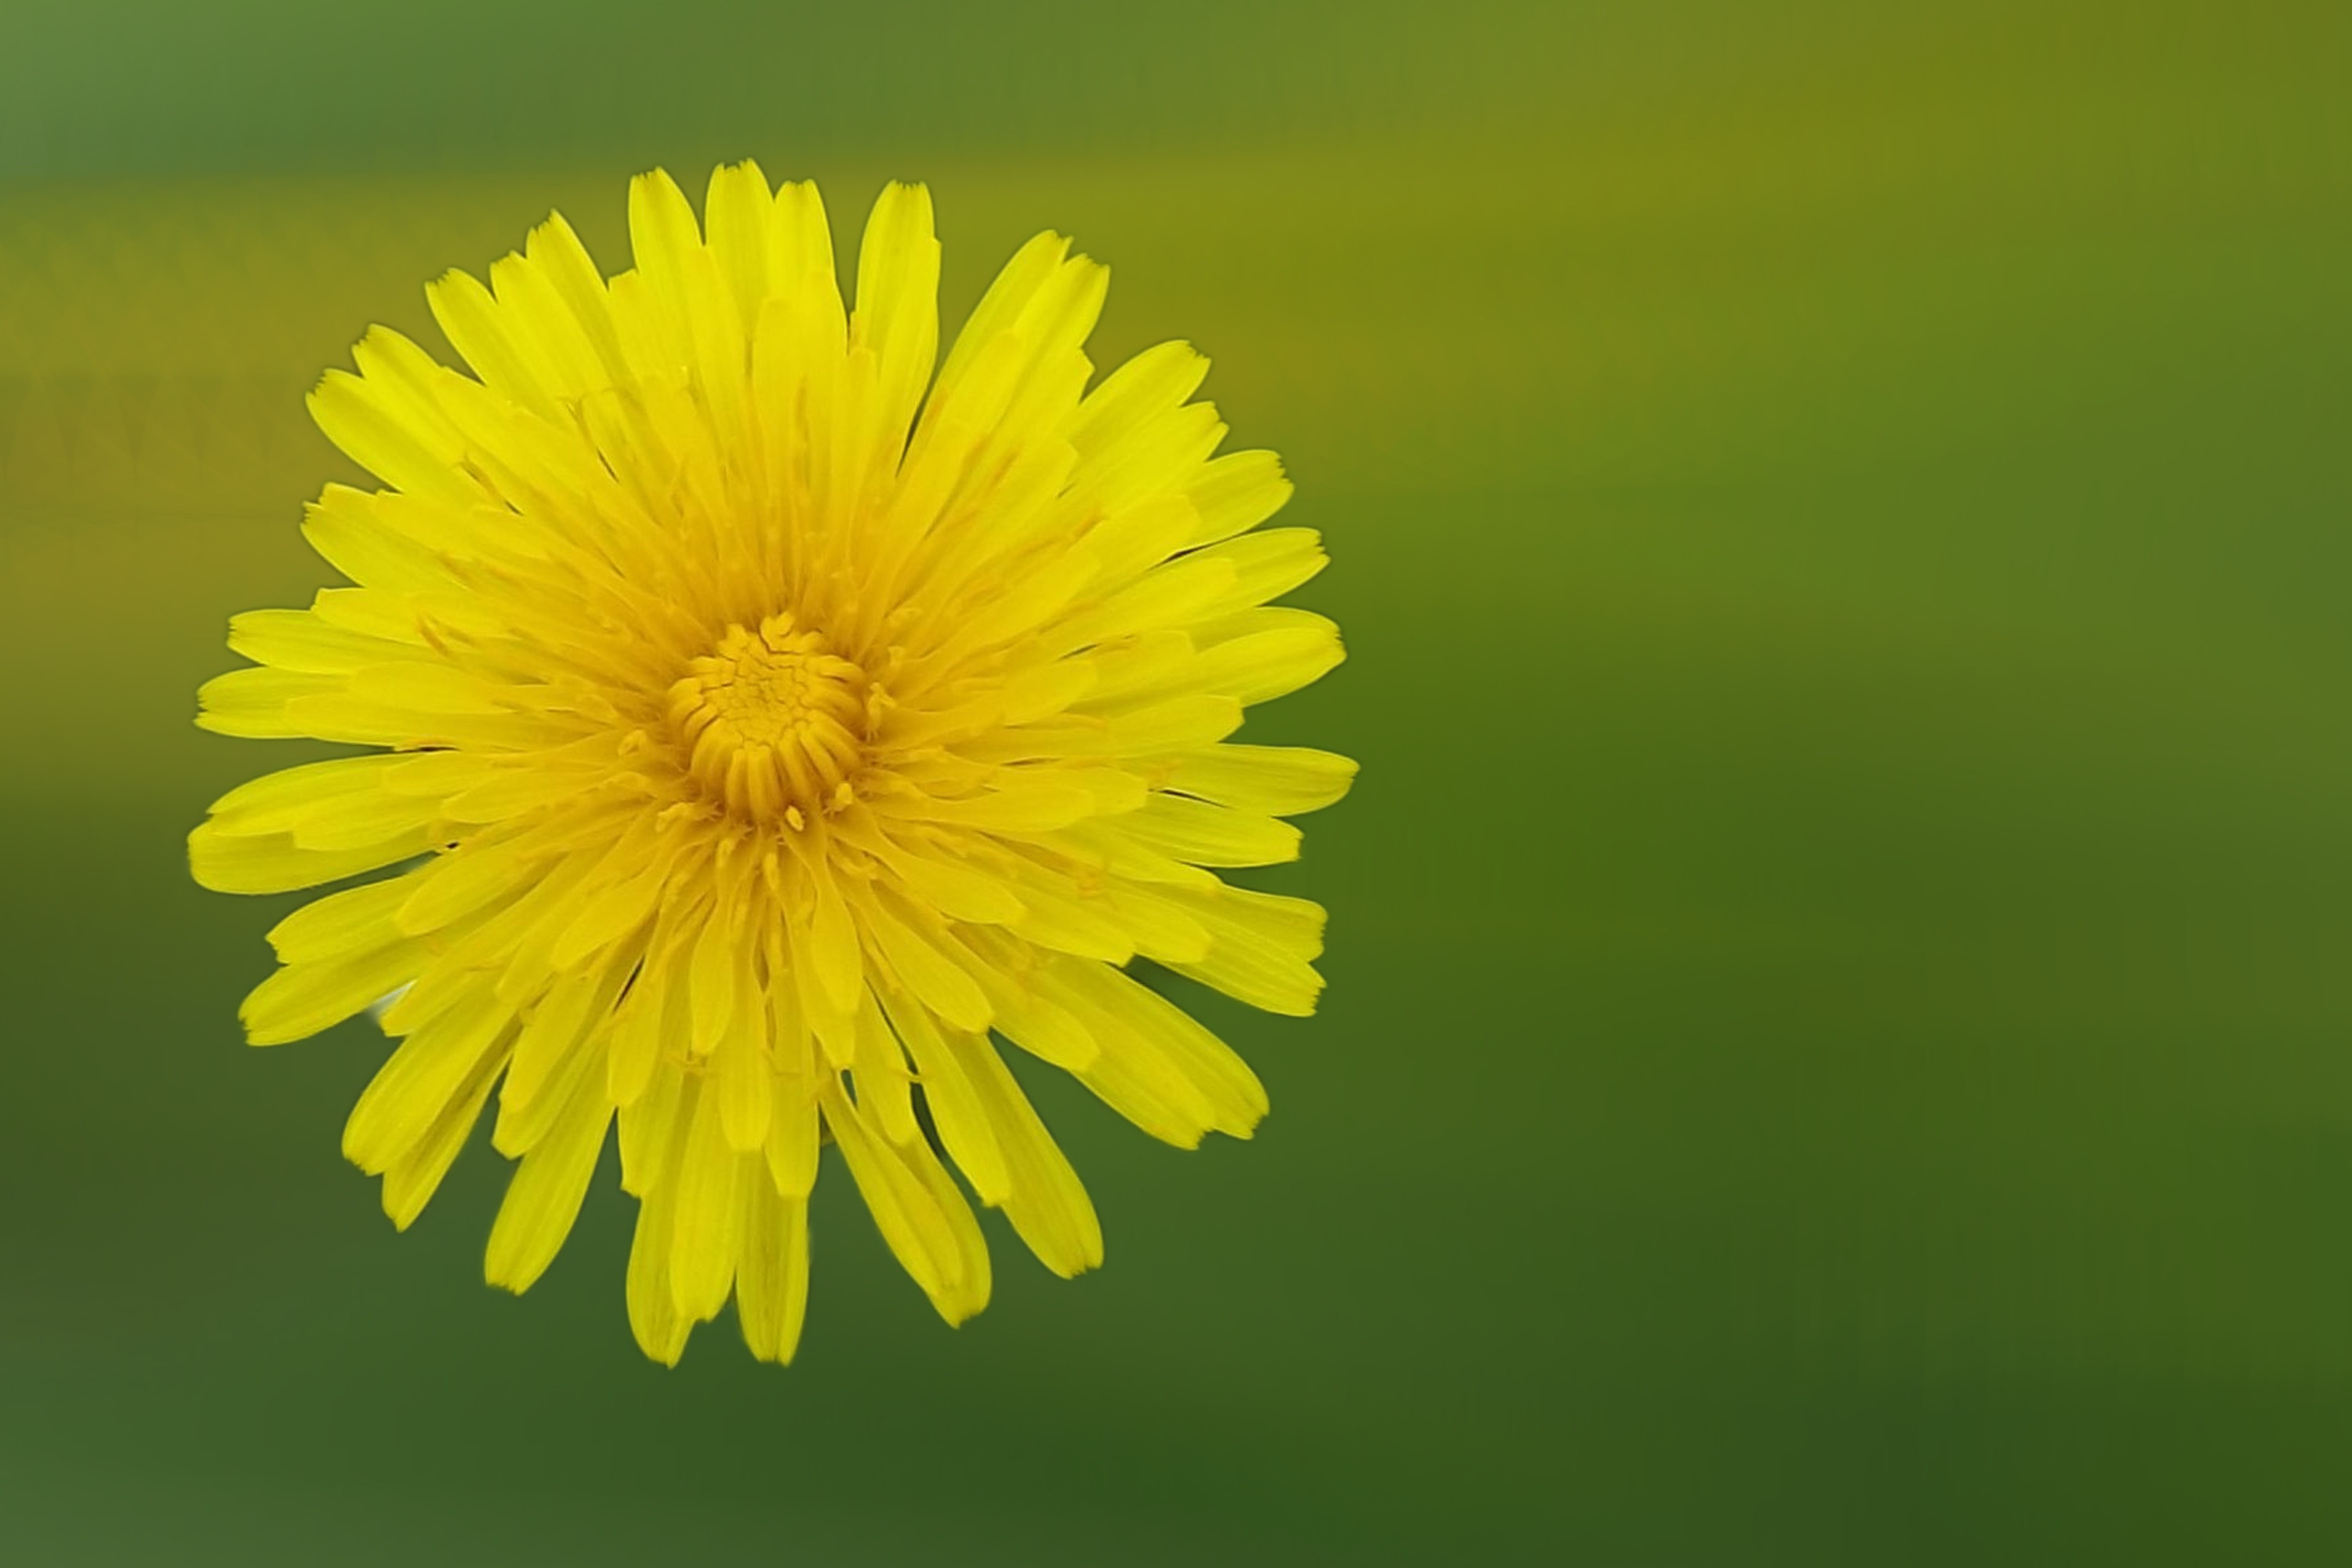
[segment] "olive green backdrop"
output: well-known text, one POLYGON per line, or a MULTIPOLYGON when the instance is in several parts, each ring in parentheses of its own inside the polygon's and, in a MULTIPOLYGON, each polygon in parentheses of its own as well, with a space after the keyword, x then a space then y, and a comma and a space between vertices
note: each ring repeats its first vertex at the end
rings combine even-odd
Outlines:
POLYGON ((8 0, 0 27, 0 1560, 30 1563, 1907 1563, 2343 1561, 2352 1538, 2352 29, 2343 7, 1597 4, 785 6, 8 0), (286 902, 207 896, 185 881, 181 837, 221 787, 298 752, 201 735, 187 721, 233 610, 300 601, 325 579, 295 532, 302 501, 349 469, 307 423, 301 394, 373 320, 435 342, 419 286, 446 266, 484 267, 554 204, 619 268, 626 175, 744 156, 824 182, 844 237, 887 176, 932 183, 956 317, 1022 237, 1056 226, 1115 268, 1099 361, 1171 335, 1200 342, 1239 442, 1281 448, 1336 564, 1299 597, 1344 623, 1351 661, 1250 729, 1360 755, 1364 779, 1276 876, 1333 908, 1327 1009, 1307 1024, 1207 1009, 1264 1070, 1276 1110, 1255 1143, 1164 1150, 1066 1086, 1030 1075, 1105 1214, 1108 1266, 1074 1285, 1047 1278, 999 1226, 995 1305, 950 1333, 892 1264, 836 1169, 819 1193, 815 1292, 798 1365, 756 1367, 722 1321, 667 1373, 631 1347, 620 1292, 629 1207, 606 1177, 553 1273, 520 1302, 478 1283, 504 1162, 479 1146, 404 1238, 336 1151, 343 1112, 385 1047, 365 1022, 268 1053, 242 1047, 233 1016, 286 902))

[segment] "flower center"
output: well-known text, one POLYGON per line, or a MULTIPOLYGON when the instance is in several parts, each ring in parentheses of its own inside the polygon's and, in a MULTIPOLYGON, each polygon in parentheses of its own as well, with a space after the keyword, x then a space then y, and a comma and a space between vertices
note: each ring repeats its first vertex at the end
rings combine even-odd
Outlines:
POLYGON ((762 821, 786 819, 798 826, 803 814, 847 801, 849 775, 861 764, 868 682, 859 666, 833 653, 820 632, 796 629, 793 616, 781 612, 763 620, 756 631, 730 624, 712 654, 696 658, 668 693, 668 713, 687 751, 691 775, 736 814, 762 821))

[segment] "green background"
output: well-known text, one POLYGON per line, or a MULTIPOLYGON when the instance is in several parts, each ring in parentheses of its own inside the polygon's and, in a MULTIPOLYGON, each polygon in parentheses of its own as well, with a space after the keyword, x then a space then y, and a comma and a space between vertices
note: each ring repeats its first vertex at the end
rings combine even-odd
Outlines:
POLYGON ((1652 4, 846 7, 8 0, 0 33, 0 1558, 28 1563, 1557 1563, 1626 1564, 2329 1562, 2352 1553, 2352 14, 2342 7, 1652 4), (1326 1010, 1308 1024, 1205 1009, 1264 1071, 1276 1110, 1254 1143, 1162 1149, 1067 1085, 1028 1075, 1105 1214, 1108 1267, 1073 1285, 1046 1277, 994 1219, 996 1303, 959 1332, 941 1328, 829 1167, 807 1338, 791 1370, 754 1366, 722 1321, 666 1373, 631 1347, 620 1293, 629 1208, 605 1173, 565 1258, 520 1302, 478 1283, 504 1163, 478 1146, 406 1237, 336 1152, 342 1115, 385 1047, 365 1023, 268 1053, 244 1048, 233 1016, 286 901, 226 900, 186 882, 181 837, 219 789, 292 752, 199 734, 187 721, 233 610, 300 601, 326 578, 296 535, 300 503, 349 469, 307 423, 300 395, 373 320, 434 335, 418 286, 451 264, 481 269, 556 204, 617 269, 627 174, 743 156, 824 183, 843 237, 887 176, 933 184, 954 319, 1026 233, 1055 226, 1115 268, 1099 363, 1170 335, 1201 343, 1237 442, 1283 450, 1336 564, 1300 597, 1343 622, 1351 661, 1250 729, 1360 756, 1363 781, 1276 877, 1333 908, 1326 1010))

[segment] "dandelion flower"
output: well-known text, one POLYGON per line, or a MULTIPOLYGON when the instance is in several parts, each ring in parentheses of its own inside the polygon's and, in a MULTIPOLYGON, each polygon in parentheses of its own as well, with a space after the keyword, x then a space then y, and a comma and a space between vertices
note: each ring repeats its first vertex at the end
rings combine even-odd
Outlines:
POLYGON ((640 176, 628 193, 635 268, 605 279, 560 216, 479 280, 454 271, 428 289, 432 310, 471 375, 377 328, 310 397, 317 423, 384 488, 327 488, 304 531, 351 585, 232 619, 229 647, 254 663, 203 688, 201 725, 236 737, 309 737, 367 750, 268 774, 225 795, 190 840, 196 879, 222 891, 270 894, 382 874, 310 901, 269 933, 280 964, 241 1011, 254 1044, 297 1040, 373 1006, 396 1045, 349 1117, 342 1145, 405 1228, 495 1097, 494 1146, 517 1163, 487 1247, 487 1279, 519 1293, 543 1273, 572 1227, 610 1131, 637 1215, 625 1295, 638 1344, 665 1363, 730 1300, 757 1357, 790 1360, 806 1302, 808 1195, 830 1141, 893 1253, 950 1324, 986 1305, 992 1268, 966 1187, 1060 1276, 1099 1264, 1102 1235, 1087 1194, 1004 1062, 1008 1046, 1069 1073, 1147 1133, 1188 1147, 1212 1131, 1246 1138, 1267 1107, 1258 1079, 1229 1047, 1129 969, 1138 958, 1275 1013, 1312 1012, 1324 912, 1313 903, 1228 885, 1217 872, 1296 858, 1295 816, 1339 798, 1355 764, 1324 752, 1233 742, 1245 708, 1315 681, 1343 657, 1331 622, 1272 602, 1324 563, 1314 531, 1261 528, 1291 489, 1269 452, 1216 454, 1226 428, 1195 393, 1207 364, 1181 342, 1148 350, 1097 383, 1084 351, 1108 274, 1049 232, 1017 251, 936 368, 938 247, 923 187, 887 187, 866 225, 846 310, 817 192, 743 163, 712 174, 702 223, 666 174, 640 176))

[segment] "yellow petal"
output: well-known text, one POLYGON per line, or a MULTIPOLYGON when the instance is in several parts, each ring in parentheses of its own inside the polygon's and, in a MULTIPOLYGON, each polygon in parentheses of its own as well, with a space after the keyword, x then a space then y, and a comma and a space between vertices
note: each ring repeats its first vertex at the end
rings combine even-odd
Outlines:
POLYGON ((684 985, 670 976, 671 957, 658 931, 649 945, 629 994, 616 1010, 607 1061, 609 1096, 617 1107, 626 1108, 637 1100, 654 1081, 666 1038, 677 1038, 677 1031, 688 1027, 684 985))
POLYGON ((281 963, 293 963, 343 957, 364 948, 377 948, 396 942, 404 935, 392 918, 410 890, 404 878, 393 878, 341 891, 312 900, 279 922, 267 936, 281 963))
POLYGON ((411 759, 380 755, 342 759, 286 771, 232 793, 215 805, 213 827, 222 834, 248 837, 285 834, 299 849, 341 850, 365 847, 396 838, 410 838, 439 820, 439 803, 430 795, 394 792, 390 787, 394 770, 406 766, 411 759))
MULTIPOLYGON (((1181 1008, 1124 973, 1097 965, 1062 964, 1054 970, 1055 991, 1105 1039, 1105 1057, 1118 1056, 1157 1092, 1163 1089, 1171 1074, 1181 1079, 1211 1110, 1207 1123, 1234 1136, 1245 1137, 1267 1110, 1266 1094, 1255 1075, 1222 1040, 1181 1008)), ((1171 1105, 1184 1097, 1169 1095, 1171 1105)))
POLYGON ((340 957, 286 964, 268 978, 247 997, 240 1010, 251 1045, 274 1045, 303 1038, 352 1016, 416 977, 425 959, 422 943, 396 936, 388 943, 340 957))
MULTIPOLYGON (((655 1192, 670 1177, 672 1155, 684 1117, 691 1112, 688 1076, 674 1068, 656 1072, 642 1095, 619 1107, 617 1144, 621 1159, 623 1190, 643 1198, 655 1192)), ((667 1255, 662 1263, 667 1297, 667 1255)))
POLYGON ((769 1183, 755 1183, 746 1206, 737 1270, 738 1317, 748 1347, 758 1360, 789 1364, 796 1352, 804 1319, 809 1265, 805 1199, 780 1195, 769 1183))
POLYGON ((1117 883, 1104 889, 1100 900, 1120 923, 1139 952, 1160 963, 1193 961, 1206 954, 1212 940, 1209 930, 1183 906, 1171 900, 1168 889, 1117 883))
POLYGON ((422 1140, 450 1103, 466 1092, 487 1059, 502 1063, 510 1047, 512 1014, 488 985, 475 985, 440 1015, 420 1026, 401 1043, 363 1091, 346 1123, 342 1146, 345 1156, 363 1170, 381 1173, 422 1140))
POLYGON ((1106 1050, 1080 1079, 1104 1103, 1147 1134, 1179 1148, 1195 1149, 1214 1122, 1213 1112, 1181 1077, 1150 1058, 1117 1050, 1106 1050))
POLYGON ((740 936, 727 910, 714 911, 695 943, 687 971, 690 1000, 691 1034, 687 1044, 696 1056, 709 1056, 733 1026, 739 1001, 737 979, 740 963, 740 936))
POLYGON ((1239 563, 1223 554, 1197 551, 1150 570, 1095 605, 1084 607, 1040 632, 1040 648, 1056 657, 1106 640, 1179 626, 1261 601, 1243 596, 1239 563))
POLYGON ((869 216, 862 240, 856 277, 856 304, 849 327, 851 345, 872 348, 876 357, 877 387, 876 409, 878 429, 894 448, 903 443, 935 363, 939 337, 936 300, 940 250, 934 234, 930 196, 924 185, 892 183, 885 187, 869 216))
POLYGON ((397 490, 460 506, 479 500, 482 492, 462 466, 463 442, 438 407, 434 386, 445 371, 412 341, 383 326, 372 327, 352 351, 359 376, 331 371, 311 395, 310 407, 318 425, 345 453, 397 490))
POLYGON ((560 214, 551 213, 547 220, 530 233, 525 255, 539 269, 567 312, 570 325, 576 326, 603 366, 604 381, 615 381, 626 374, 627 363, 612 317, 604 282, 596 267, 568 222, 560 214))
POLYGON ((418 933, 437 930, 507 898, 530 882, 530 868, 554 853, 551 844, 525 837, 487 840, 478 837, 446 852, 405 880, 413 890, 396 916, 404 930, 418 933))
POLYGON ((812 277, 822 276, 834 295, 834 314, 840 314, 837 287, 832 283, 835 271, 835 252, 828 222, 819 189, 813 181, 785 182, 777 188, 774 200, 775 220, 772 234, 772 253, 776 258, 776 273, 796 289, 804 285, 812 277))
POLYGON ((428 306, 450 342, 487 387, 547 418, 562 418, 562 409, 540 376, 537 361, 514 342, 496 299, 479 280, 461 270, 453 269, 426 288, 428 306))
POLYGON ((1241 725, 1243 706, 1233 698, 1211 693, 1176 698, 1112 718, 1076 713, 1036 724, 1008 729, 959 744, 958 752, 973 760, 1009 763, 1029 760, 1144 756, 1192 749, 1219 742, 1241 725))
POLYGON ((1246 812, 1273 816, 1297 815, 1328 806, 1346 795, 1359 770, 1356 761, 1335 753, 1306 748, 1224 743, 1189 752, 1176 760, 1167 777, 1167 787, 1246 812))
POLYGON ((432 847, 431 835, 421 827, 374 844, 325 850, 304 849, 285 834, 253 836, 225 834, 209 822, 193 830, 189 841, 191 869, 196 882, 215 891, 257 894, 289 891, 333 881, 423 854, 432 847))
POLYGON ((1119 830, 1124 818, 1112 821, 1084 823, 1038 840, 1041 844, 1083 865, 1142 883, 1210 889, 1221 885, 1213 872, 1173 858, 1130 834, 1119 830))
POLYGON ((324 559, 355 583, 386 594, 401 595, 449 587, 455 582, 448 559, 411 534, 387 524, 385 497, 331 484, 306 510, 302 531, 306 539, 324 559))
POLYGON ((1263 952, 1220 943, 1204 959, 1192 963, 1171 963, 1168 968, 1262 1010, 1294 1016, 1310 1016, 1315 1011, 1325 982, 1311 964, 1263 952))
POLYGON ((919 795, 893 795, 877 803, 877 813, 956 826, 1007 832, 1045 832, 1064 827, 1097 814, 1097 795, 1080 782, 1041 770, 1026 772, 1007 769, 997 773, 988 791, 952 800, 940 800, 919 795))
POLYGON ((227 793, 214 803, 210 813, 219 831, 235 834, 276 834, 289 831, 304 813, 347 796, 375 792, 384 787, 392 772, 415 759, 377 754, 334 759, 296 766, 264 774, 227 793))
POLYGON ((1102 1236, 1095 1210, 1082 1184, 992 1046, 981 1037, 951 1037, 950 1042, 986 1114, 1007 1166, 1012 1189, 1002 1205, 1024 1241, 1047 1268, 1066 1279, 1100 1265, 1103 1255, 1102 1236))
MULTIPOLYGON (((489 281, 500 323, 544 394, 555 404, 570 403, 612 384, 613 371, 600 353, 593 333, 585 327, 571 305, 547 254, 541 230, 532 232, 526 255, 510 255, 491 265, 489 281)), ((594 292, 601 297, 601 279, 594 279, 594 292)), ((561 218, 551 218, 548 226, 562 224, 561 218)))
POLYGON ((753 322, 772 289, 770 247, 774 202, 768 182, 756 163, 749 161, 714 168, 705 198, 705 223, 708 243, 730 289, 741 321, 753 322))
POLYGON ((231 617, 228 645, 233 651, 257 663, 284 670, 335 674, 426 651, 421 637, 410 643, 363 634, 332 625, 310 610, 274 609, 246 612, 231 617))
MULTIPOLYGON (((632 1332, 644 1354, 663 1364, 674 1366, 682 1353, 696 1320, 679 1310, 672 1288, 672 1260, 675 1250, 677 1173, 685 1141, 685 1116, 665 1118, 656 1130, 660 1141, 649 1153, 647 1181, 642 1190, 626 1274, 625 1299, 632 1332)), ((628 1118, 624 1113, 623 1138, 628 1138, 628 1118)))
POLYGON ((1171 963, 1170 967, 1254 1005, 1296 1016, 1312 1014, 1324 982, 1310 963, 1322 951, 1324 910, 1308 900, 1226 887, 1209 893, 1175 889, 1169 896, 1181 902, 1213 934, 1212 950, 1198 959, 1171 963))
POLYGON ((707 1321, 717 1314, 731 1289, 743 1207, 751 1182, 767 1179, 754 1158, 741 1155, 730 1147, 724 1133, 719 1096, 706 1079, 696 1098, 676 1179, 673 1248, 669 1280, 678 1312, 692 1321, 707 1321))
POLYGON ((1232 537, 1259 525, 1276 513, 1288 500, 1293 489, 1276 454, 1263 450, 1247 450, 1223 455, 1200 468, 1184 492, 1192 504, 1200 530, 1188 544, 1203 544, 1232 537))
POLYGON ((777 1075, 772 1083, 774 1098, 765 1150, 772 1182, 781 1194, 793 1198, 805 1198, 813 1188, 817 1173, 820 1139, 817 1084, 809 1075, 777 1075))
POLYGON ((918 920, 912 921, 885 907, 877 897, 868 896, 857 907, 860 922, 908 991, 926 1005, 961 1029, 987 1028, 992 1014, 986 996, 962 966, 918 920))
POLYGON ((718 1044, 713 1056, 722 1128, 730 1147, 740 1153, 755 1154, 764 1148, 774 1107, 773 1077, 770 1057, 771 1010, 759 992, 746 955, 740 958, 736 987, 738 998, 730 1029, 718 1044))
POLYGON ((654 917, 667 883, 667 866, 656 860, 635 875, 594 885, 585 894, 550 956, 558 969, 569 969, 632 931, 639 931, 654 917))
POLYGON ((990 1257, 977 1220, 964 1196, 927 1142, 918 1139, 898 1151, 947 1224, 957 1255, 957 1273, 950 1292, 945 1298, 934 1297, 934 1307, 951 1327, 983 1310, 992 1296, 992 1276, 990 1257))
POLYGON ((551 1263, 573 1226, 602 1150, 613 1114, 596 1074, 582 1073, 547 1133, 522 1158, 508 1185, 485 1254, 485 1277, 488 1284, 519 1293, 528 1289, 551 1263))
POLYGON ((1106 829, 1187 863, 1199 866, 1245 867, 1281 863, 1297 858, 1302 836, 1297 828, 1281 820, 1165 793, 1156 795, 1139 810, 1107 821, 1106 829))
POLYGON ((859 846, 877 855, 915 897, 950 920, 998 924, 1017 921, 1024 906, 1003 881, 943 854, 909 847, 879 832, 856 839, 859 846))
POLYGON ((952 1313, 963 1301, 965 1255, 957 1232, 936 1193, 907 1162, 905 1154, 878 1137, 836 1085, 828 1089, 822 1103, 824 1116, 867 1208, 893 1254, 950 1323, 962 1321, 952 1313))
MULTIPOLYGON (((801 863, 806 871, 813 899, 806 971, 814 974, 833 1013, 845 1018, 854 1014, 863 989, 864 968, 855 924, 824 854, 805 854, 801 863)), ((798 836, 789 841, 801 850, 798 836)))
POLYGON ((1253 531, 1181 557, 1184 563, 1224 562, 1232 567, 1234 574, 1226 589, 1202 606, 1197 618, 1204 619, 1261 605, 1305 583, 1328 563, 1317 530, 1286 528, 1253 531))
POLYGON ((341 676, 262 667, 235 670, 209 679, 199 689, 199 727, 215 732, 244 738, 272 739, 301 737, 309 732, 289 711, 289 703, 341 690, 345 683, 341 676))
POLYGON ((976 362, 1012 325, 1034 295, 1056 274, 1068 249, 1068 238, 1048 231, 1031 237, 1000 271, 966 321, 940 372, 926 418, 959 392, 976 362))
POLYGON ((1024 913, 1011 927, 1024 938, 1046 949, 1121 964, 1134 956, 1135 945, 1125 921, 1103 900, 1065 896, 1039 883, 1024 883, 1020 895, 1024 913))
POLYGON ((1084 1072, 1098 1054, 1098 1046, 1090 1034, 1068 1013, 1036 993, 1034 987, 1013 979, 996 963, 983 963, 975 967, 994 1011, 993 1025, 995 1030, 1038 1059, 1073 1073, 1084 1072))
POLYGON ((1070 427, 1070 438, 1083 455, 1091 456, 1146 420, 1181 405, 1197 390, 1209 371, 1209 361, 1187 342, 1171 341, 1150 347, 1123 363, 1089 393, 1070 427))
POLYGON ((884 997, 891 1022, 919 1074, 924 1100, 947 1151, 982 1201, 992 1206, 1001 1204, 1010 1193, 1010 1178, 989 1119, 956 1055, 950 1050, 929 1014, 910 997, 892 992, 884 997))
POLYGON ((486 1058, 477 1064, 467 1082, 449 1101, 419 1142, 393 1163, 383 1173, 382 1205, 397 1230, 404 1231, 420 1215, 458 1154, 478 1121, 499 1071, 496 1058, 486 1058))
POLYGON ((1252 630, 1214 642, 1168 673, 1160 682, 1125 694, 1122 702, 1139 703, 1177 692, 1205 692, 1229 696, 1246 706, 1268 701, 1315 682, 1345 659, 1345 651, 1335 625, 1324 617, 1301 611, 1259 609, 1250 613, 1252 630))
POLYGON ((1066 502, 1112 513, 1161 494, 1180 491, 1203 471, 1203 465, 1228 432, 1213 403, 1200 402, 1148 414, 1106 434, 1103 441, 1070 477, 1066 491, 1066 502))
POLYGON ((495 1148, 510 1158, 520 1156, 540 1142, 568 1099, 573 1081, 592 1065, 598 1070, 588 1075, 602 1079, 602 1049, 589 1047, 609 1027, 612 1005, 622 982, 618 965, 562 976, 534 1005, 519 1031, 500 1097, 501 1108, 493 1139, 495 1148))
MULTIPOLYGON (((628 193, 627 216, 635 271, 649 313, 641 318, 653 335, 643 346, 652 352, 650 363, 639 359, 640 346, 624 342, 641 369, 657 371, 691 364, 694 355, 688 299, 697 285, 691 257, 703 248, 692 209, 668 173, 658 168, 633 177, 628 193)), ((619 279, 612 285, 615 301, 625 316, 636 314, 628 308, 619 279)))
POLYGON ((880 1135, 893 1145, 906 1146, 922 1137, 912 1110, 911 1081, 899 1042, 869 989, 856 1019, 856 1048, 853 1078, 858 1107, 880 1135))

